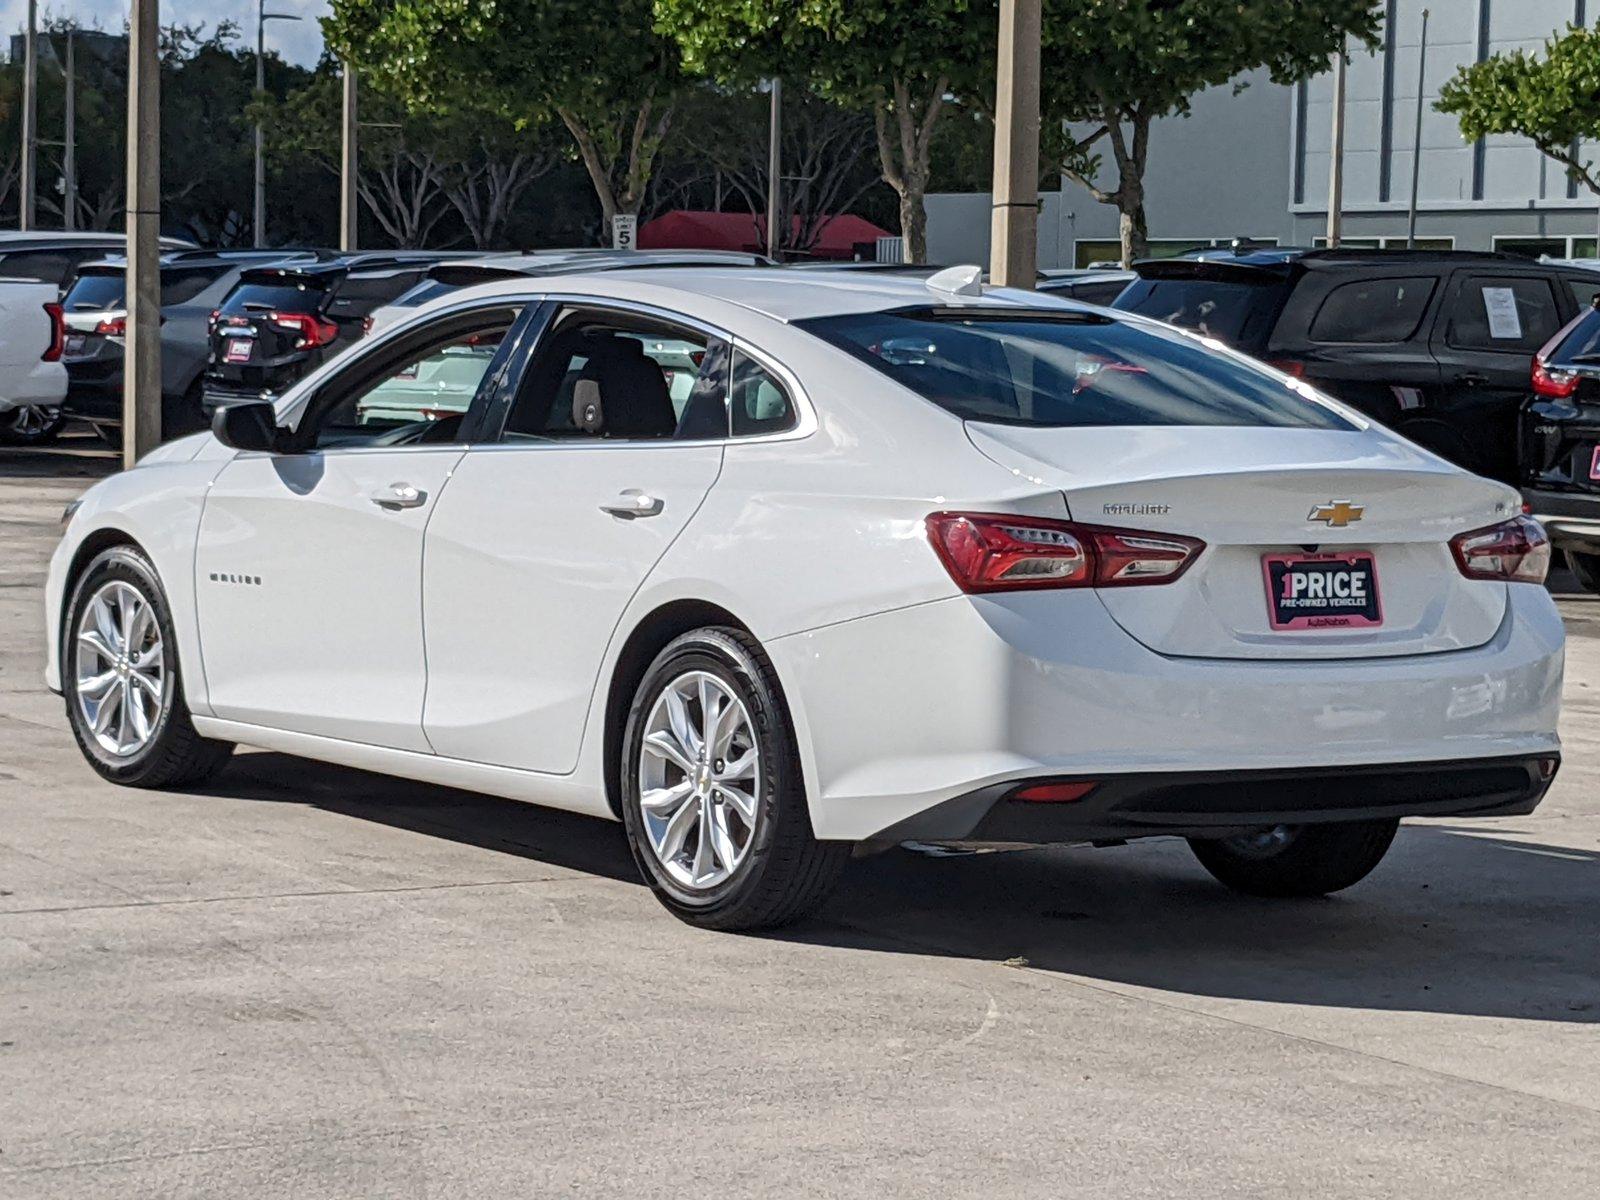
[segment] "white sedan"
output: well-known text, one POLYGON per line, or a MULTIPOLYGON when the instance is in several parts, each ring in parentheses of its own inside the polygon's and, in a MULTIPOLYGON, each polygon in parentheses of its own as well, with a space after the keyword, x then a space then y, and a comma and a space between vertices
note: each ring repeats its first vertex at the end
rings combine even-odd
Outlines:
POLYGON ((1213 343, 1140 318, 981 285, 971 268, 921 278, 815 271, 660 269, 507 281, 450 294, 329 363, 275 403, 223 409, 212 433, 173 443, 88 491, 70 514, 48 578, 48 672, 88 762, 107 779, 145 788, 197 783, 221 768, 236 742, 621 820, 642 873, 674 913, 711 928, 772 926, 816 907, 852 852, 911 840, 973 844, 1108 843, 1152 835, 1183 835, 1217 879, 1256 895, 1317 895, 1356 883, 1380 861, 1402 817, 1529 813, 1556 773, 1564 630, 1543 582, 1549 545, 1512 490, 1461 471, 1294 381, 1213 343), (364 398, 462 346, 492 347, 466 411, 364 406, 364 398))

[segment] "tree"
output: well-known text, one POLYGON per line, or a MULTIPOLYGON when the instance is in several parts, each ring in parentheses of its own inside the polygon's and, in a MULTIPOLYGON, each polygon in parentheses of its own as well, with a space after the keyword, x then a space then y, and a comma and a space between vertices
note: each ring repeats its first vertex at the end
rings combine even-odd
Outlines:
POLYGON ((677 40, 687 69, 728 82, 747 82, 764 75, 799 81, 825 98, 872 112, 874 141, 883 178, 898 193, 901 228, 908 260, 921 263, 926 257, 926 218, 924 200, 930 176, 930 157, 937 122, 953 97, 987 91, 996 58, 997 7, 980 0, 740 0, 654 0, 658 26, 677 40))
POLYGON ((676 46, 652 30, 650 0, 619 0, 607 5, 585 0, 498 0, 494 4, 443 0, 396 0, 380 5, 367 0, 332 0, 332 15, 322 23, 329 48, 371 78, 388 84, 414 108, 445 114, 460 110, 491 110, 525 130, 551 118, 566 127, 599 201, 605 235, 615 214, 637 214, 644 199, 656 155, 670 127, 673 103, 681 82, 676 46))
POLYGON ((1568 176, 1600 195, 1600 169, 1580 151, 1580 141, 1600 138, 1600 31, 1570 25, 1563 35, 1546 40, 1543 59, 1537 59, 1521 50, 1494 56, 1462 68, 1442 87, 1436 110, 1457 116, 1463 136, 1471 141, 1490 134, 1514 134, 1530 139, 1542 153, 1565 166, 1568 176))
POLYGON ((1274 83, 1293 83, 1322 71, 1351 38, 1371 45, 1377 39, 1383 5, 1376 0, 1045 0, 1042 96, 1044 143, 1040 164, 1080 183, 1099 201, 1118 208, 1124 265, 1148 253, 1145 190, 1151 124, 1160 116, 1188 116, 1191 95, 1205 88, 1221 85, 1248 71, 1265 67, 1274 83), (1101 179, 1104 151, 1108 149, 1118 177, 1114 187, 1101 179))

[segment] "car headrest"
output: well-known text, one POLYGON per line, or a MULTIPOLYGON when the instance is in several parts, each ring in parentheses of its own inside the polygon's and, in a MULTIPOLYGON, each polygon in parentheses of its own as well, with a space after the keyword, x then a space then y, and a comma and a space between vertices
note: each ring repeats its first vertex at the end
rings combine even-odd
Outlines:
POLYGON ((579 378, 574 385, 572 409, 573 421, 576 428, 591 435, 600 435, 604 424, 604 413, 601 389, 598 381, 591 378, 579 378))

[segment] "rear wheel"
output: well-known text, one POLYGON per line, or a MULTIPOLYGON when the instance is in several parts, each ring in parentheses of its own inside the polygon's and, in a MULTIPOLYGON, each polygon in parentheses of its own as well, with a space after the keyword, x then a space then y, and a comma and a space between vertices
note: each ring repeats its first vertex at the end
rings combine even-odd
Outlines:
POLYGON ((25 406, 0 414, 0 441, 16 445, 42 445, 53 442, 66 422, 60 409, 35 406, 25 406))
POLYGON ((1564 553, 1569 568, 1583 589, 1594 594, 1600 594, 1600 554, 1587 553, 1568 550, 1564 553))
POLYGON ((1216 879, 1232 889, 1252 895, 1271 897, 1313 897, 1341 890, 1359 882, 1377 866, 1390 847, 1398 827, 1397 819, 1302 826, 1281 825, 1226 839, 1190 839, 1190 846, 1199 861, 1216 879))
POLYGON ((813 835, 793 732, 771 665, 755 639, 735 628, 705 628, 680 636, 660 653, 637 689, 623 738, 622 813, 635 861, 663 904, 685 921, 714 930, 743 930, 776 926, 804 916, 823 902, 849 855, 849 844, 818 841, 813 835))
POLYGON ((106 779, 129 786, 156 788, 198 783, 216 772, 230 757, 232 745, 203 739, 194 728, 183 696, 174 630, 165 595, 149 561, 135 548, 120 545, 101 554, 86 568, 74 586, 62 634, 62 675, 69 720, 85 759, 106 779))

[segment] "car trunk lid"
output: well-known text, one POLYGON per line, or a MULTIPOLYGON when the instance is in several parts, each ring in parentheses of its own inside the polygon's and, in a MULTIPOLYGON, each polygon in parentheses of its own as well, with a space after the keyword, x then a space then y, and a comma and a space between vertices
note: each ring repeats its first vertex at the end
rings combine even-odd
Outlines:
POLYGON ((1026 428, 967 422, 968 435, 979 451, 1004 466, 1063 491, 1071 520, 1088 524, 1185 535, 1207 543, 1194 565, 1172 584, 1100 590, 1101 597, 1117 624, 1153 651, 1176 656, 1243 659, 1356 658, 1444 652, 1482 645, 1494 636, 1505 615, 1507 584, 1465 578, 1455 564, 1448 542, 1454 535, 1509 519, 1518 509, 1512 492, 1490 481, 1460 472, 1402 441, 1353 430, 1173 426, 1026 428), (1269 587, 1284 589, 1284 564, 1314 574, 1304 563, 1321 560, 1370 562, 1375 600, 1347 621, 1283 622, 1285 609, 1269 603, 1269 587))

